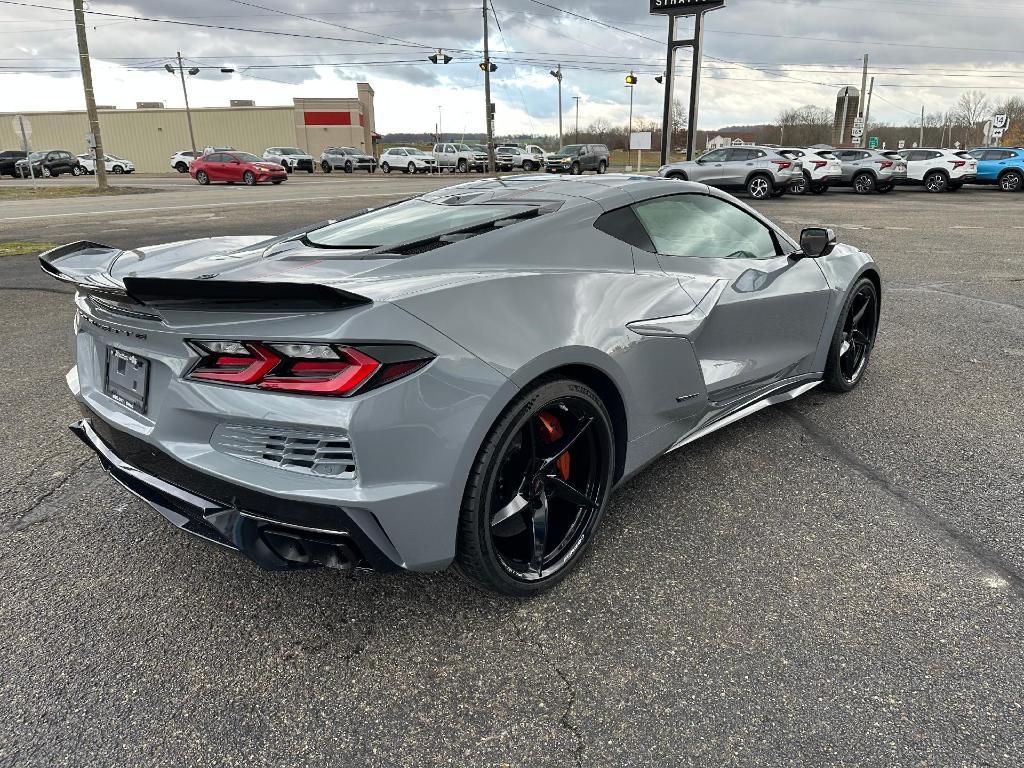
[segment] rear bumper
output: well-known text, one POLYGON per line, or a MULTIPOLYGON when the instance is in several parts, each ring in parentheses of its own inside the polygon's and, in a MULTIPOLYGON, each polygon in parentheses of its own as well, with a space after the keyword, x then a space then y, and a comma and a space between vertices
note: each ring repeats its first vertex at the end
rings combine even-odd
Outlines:
POLYGON ((379 545, 340 507, 278 499, 192 470, 154 447, 108 424, 85 408, 86 417, 69 428, 96 454, 105 470, 124 487, 144 501, 177 528, 247 556, 265 569, 278 570, 325 566, 345 570, 368 568, 381 571, 398 571, 397 553, 379 545))

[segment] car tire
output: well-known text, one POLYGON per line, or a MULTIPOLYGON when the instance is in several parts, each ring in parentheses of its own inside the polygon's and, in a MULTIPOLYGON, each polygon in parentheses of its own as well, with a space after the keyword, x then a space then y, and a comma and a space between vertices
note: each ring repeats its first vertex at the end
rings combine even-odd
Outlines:
POLYGON ((208 174, 204 171, 198 171, 196 175, 196 181, 201 185, 210 185, 210 180, 208 174))
POLYGON ((468 173, 468 162, 465 158, 461 158, 458 162, 457 169, 458 172, 463 174, 468 173))
POLYGON ((771 178, 763 174, 756 174, 747 181, 746 187, 748 195, 753 199, 758 200, 762 200, 767 199, 773 195, 774 189, 774 184, 771 178))
POLYGON ((351 163, 352 162, 346 162, 345 166, 344 167, 344 173, 349 174, 353 173, 353 167, 351 163))
POLYGON ((1012 170, 1003 174, 999 179, 999 185, 1001 190, 1005 192, 1020 192, 1024 186, 1024 174, 1018 171, 1012 170))
POLYGON ((120 174, 119 175, 124 173, 124 169, 123 167, 119 165, 115 165, 112 169, 112 173, 116 174, 120 174))
POLYGON ((380 166, 383 173, 388 174, 390 174, 391 170, 389 163, 385 162, 380 166))
POLYGON ((80 166, 75 166, 72 170, 72 175, 77 177, 78 176, 82 175, 84 169, 80 166))
POLYGON ((49 168, 43 167, 42 170, 42 174, 43 178, 49 178, 55 175, 60 175, 58 174, 54 174, 49 168))
POLYGON ((613 424, 603 401, 593 390, 576 380, 554 377, 540 380, 515 398, 496 421, 480 449, 469 476, 460 513, 455 568, 482 589, 523 599, 555 586, 573 570, 594 538, 609 498, 615 470, 615 445, 613 424), (537 459, 553 459, 560 444, 567 447, 570 460, 547 461, 548 471, 531 474, 537 459), (519 466, 525 452, 530 450, 536 458, 519 466), (517 501, 526 505, 511 512, 517 501), (526 434, 536 435, 528 446, 526 434), (510 512, 499 520, 495 519, 505 510, 510 512))
POLYGON ((789 192, 795 195, 805 195, 813 185, 808 174, 804 173, 801 181, 799 181, 795 184, 790 186, 789 192))
POLYGON ((321 168, 324 174, 329 174, 333 172, 333 167, 330 163, 326 161, 321 161, 321 168))
POLYGON ((607 171, 608 163, 602 159, 597 166, 597 174, 605 174, 607 171))
POLYGON ((188 165, 183 162, 179 162, 175 164, 175 168, 178 172, 183 174, 188 173, 189 169, 188 165))
POLYGON ((407 165, 405 173, 410 174, 416 174, 416 168, 415 163, 411 162, 407 165))
POLYGON ((580 164, 577 162, 571 163, 570 171, 570 175, 581 175, 582 172, 580 164))
POLYGON ((867 367, 876 340, 880 316, 878 291, 872 279, 863 276, 851 289, 835 328, 827 358, 823 383, 826 389, 837 392, 849 392, 859 384, 867 367))
POLYGON ((941 171, 932 171, 925 176, 923 182, 924 188, 930 193, 943 193, 949 190, 950 183, 948 175, 941 171))
POLYGON ((246 171, 243 175, 243 179, 244 183, 248 186, 254 186, 258 183, 255 174, 250 171, 246 171))
POLYGON ((852 181, 852 185, 855 193, 863 195, 869 194, 876 191, 877 185, 874 177, 868 173, 860 173, 855 176, 852 181))

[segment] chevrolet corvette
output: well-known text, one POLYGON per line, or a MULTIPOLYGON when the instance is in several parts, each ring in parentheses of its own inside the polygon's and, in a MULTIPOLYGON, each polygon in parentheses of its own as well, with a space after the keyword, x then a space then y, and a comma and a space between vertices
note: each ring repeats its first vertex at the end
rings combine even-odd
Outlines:
POLYGON ((76 362, 66 380, 83 413, 72 427, 113 477, 179 528, 242 554, 268 569, 313 568, 430 571, 452 565, 484 589, 521 598, 553 586, 574 569, 594 539, 613 490, 655 459, 772 404, 790 400, 817 386, 842 394, 862 383, 878 331, 882 284, 874 259, 822 228, 805 229, 798 241, 756 211, 727 194, 700 184, 636 176, 514 177, 467 182, 274 237, 219 237, 125 250, 90 242, 71 243, 40 255, 43 270, 75 287, 76 362))

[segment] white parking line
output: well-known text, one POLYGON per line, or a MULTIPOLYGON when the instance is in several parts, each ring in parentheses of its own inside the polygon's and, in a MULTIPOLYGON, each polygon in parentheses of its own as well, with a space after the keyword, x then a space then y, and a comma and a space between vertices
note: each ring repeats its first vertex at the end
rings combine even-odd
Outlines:
POLYGON ((125 209, 109 209, 102 211, 87 211, 67 213, 35 215, 0 218, 0 223, 25 220, 44 219, 54 219, 74 217, 103 215, 109 217, 115 217, 120 214, 160 212, 182 210, 208 209, 218 207, 242 206, 323 200, 359 198, 382 198, 407 196, 409 192, 392 192, 388 193, 329 195, 308 197, 286 198, 269 200, 239 201, 219 203, 209 203, 190 205, 166 206, 125 209))

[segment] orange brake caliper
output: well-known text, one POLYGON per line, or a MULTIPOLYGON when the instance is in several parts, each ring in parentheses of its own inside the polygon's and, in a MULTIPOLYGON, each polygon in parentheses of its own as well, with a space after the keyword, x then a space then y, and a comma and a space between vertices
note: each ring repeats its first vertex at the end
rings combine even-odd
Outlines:
MULTIPOLYGON (((550 444, 560 439, 564 436, 564 432, 558 419, 554 415, 547 412, 541 412, 538 416, 542 426, 542 439, 546 444, 550 444)), ((571 461, 570 452, 566 452, 557 459, 555 464, 559 474, 563 480, 568 480, 571 467, 571 461)))

